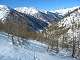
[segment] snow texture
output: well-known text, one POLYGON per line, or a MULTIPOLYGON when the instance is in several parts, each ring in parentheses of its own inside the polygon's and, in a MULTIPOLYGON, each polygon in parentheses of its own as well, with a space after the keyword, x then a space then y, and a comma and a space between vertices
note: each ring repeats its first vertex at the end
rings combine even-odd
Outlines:
POLYGON ((7 6, 3 5, 0 5, 0 18, 1 22, 4 22, 6 18, 10 11, 10 10, 7 6))
POLYGON ((71 57, 65 56, 61 56, 60 54, 56 55, 51 55, 46 51, 47 49, 47 45, 40 43, 36 41, 29 40, 29 42, 28 40, 29 44, 25 43, 27 44, 25 48, 24 46, 22 47, 14 46, 12 43, 11 38, 7 36, 7 34, 3 32, 0 32, 0 60, 76 60, 71 57))

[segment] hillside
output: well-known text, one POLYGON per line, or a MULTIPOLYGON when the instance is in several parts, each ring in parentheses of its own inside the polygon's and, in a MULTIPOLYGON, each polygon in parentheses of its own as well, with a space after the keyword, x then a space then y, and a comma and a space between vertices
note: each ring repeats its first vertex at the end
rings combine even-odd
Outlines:
MULTIPOLYGON (((26 45, 22 45, 22 48, 21 45, 18 45, 18 47, 12 44, 12 42, 11 37, 6 36, 9 34, 2 32, 0 32, 0 60, 76 60, 70 57, 64 56, 59 56, 61 53, 57 55, 49 55, 51 54, 47 52, 47 45, 41 43, 37 41, 29 40, 28 42, 26 39, 26 42, 22 42, 26 45)), ((18 37, 13 38, 15 39, 18 37)), ((25 40, 25 39, 24 38, 24 40, 25 40)))

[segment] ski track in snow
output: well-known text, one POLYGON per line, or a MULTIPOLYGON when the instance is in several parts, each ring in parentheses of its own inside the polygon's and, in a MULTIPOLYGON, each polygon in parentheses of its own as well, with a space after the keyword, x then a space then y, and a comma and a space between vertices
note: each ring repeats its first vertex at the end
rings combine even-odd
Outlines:
POLYGON ((9 38, 6 36, 2 34, 6 34, 1 32, 0 35, 0 60, 76 60, 70 57, 65 57, 57 55, 48 55, 50 54, 46 51, 47 47, 45 45, 35 41, 31 41, 29 42, 29 46, 25 48, 23 47, 17 47, 12 45, 11 42, 10 38, 9 38), (35 55, 35 56, 34 57, 34 55, 35 55))

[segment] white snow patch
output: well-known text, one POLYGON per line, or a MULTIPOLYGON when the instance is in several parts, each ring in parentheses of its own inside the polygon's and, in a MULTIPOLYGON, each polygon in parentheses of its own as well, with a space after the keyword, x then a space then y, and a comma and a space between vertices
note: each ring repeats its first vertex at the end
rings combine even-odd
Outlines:
POLYGON ((5 20, 10 11, 8 7, 4 5, 0 5, 0 18, 1 22, 6 22, 3 20, 5 20))

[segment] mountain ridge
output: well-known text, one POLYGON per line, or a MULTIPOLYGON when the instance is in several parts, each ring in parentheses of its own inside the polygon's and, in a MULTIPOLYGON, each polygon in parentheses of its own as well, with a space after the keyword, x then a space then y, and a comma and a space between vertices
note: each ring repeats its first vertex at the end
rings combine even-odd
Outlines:
MULTIPOLYGON (((79 9, 74 9, 73 11, 69 12, 63 16, 58 14, 59 13, 54 13, 47 11, 46 13, 48 14, 45 14, 45 13, 38 10, 37 11, 36 13, 34 10, 36 9, 32 10, 32 8, 29 9, 29 11, 30 9, 29 14, 25 13, 26 12, 24 9, 23 13, 20 11, 18 11, 14 9, 10 8, 11 9, 7 11, 10 12, 8 14, 6 13, 7 14, 5 18, 7 19, 2 20, 4 19, 0 19, 1 27, 2 25, 4 26, 0 28, 2 28, 8 32, 13 34, 14 32, 14 34, 19 31, 20 36, 21 34, 25 36, 26 36, 25 31, 26 33, 29 32, 38 32, 42 30, 47 29, 47 26, 48 28, 49 24, 52 24, 56 22, 57 23, 58 23, 63 20, 71 14, 75 12, 75 11, 79 9), (33 16, 32 14, 30 15, 30 13, 33 13, 33 16), (30 12, 30 11, 34 11, 32 12, 30 12)), ((0 11, 2 11, 2 13, 0 13, 0 15, 3 14, 3 12, 6 10, 4 9, 5 10, 0 9, 0 11)), ((2 7, 5 8, 5 6, 2 7)), ((60 24, 61 25, 64 23, 60 24)), ((28 8, 26 9, 28 10, 28 8)))

